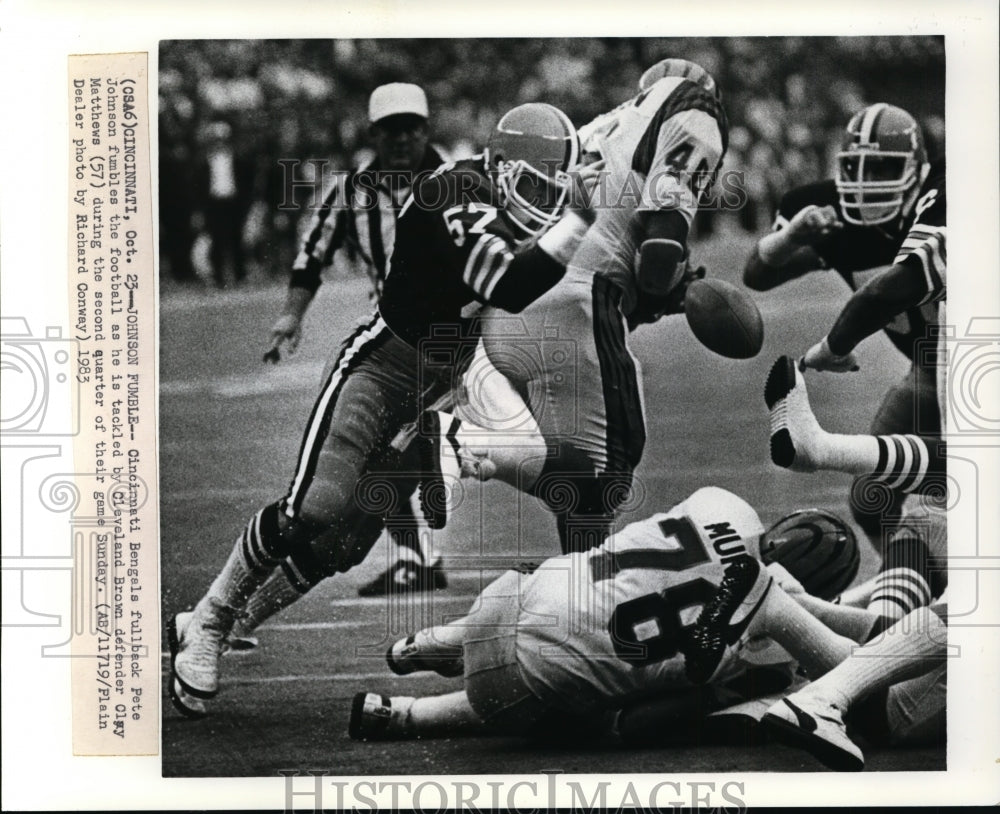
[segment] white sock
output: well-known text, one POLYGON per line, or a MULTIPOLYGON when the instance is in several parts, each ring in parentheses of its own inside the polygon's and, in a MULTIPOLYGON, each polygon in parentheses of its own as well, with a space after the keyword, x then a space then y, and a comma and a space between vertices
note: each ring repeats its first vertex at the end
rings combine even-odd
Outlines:
POLYGON ((947 626, 931 609, 923 607, 912 612, 870 642, 856 649, 836 667, 809 685, 805 692, 827 700, 844 712, 855 702, 872 693, 904 680, 917 677, 940 664, 946 650, 947 626))

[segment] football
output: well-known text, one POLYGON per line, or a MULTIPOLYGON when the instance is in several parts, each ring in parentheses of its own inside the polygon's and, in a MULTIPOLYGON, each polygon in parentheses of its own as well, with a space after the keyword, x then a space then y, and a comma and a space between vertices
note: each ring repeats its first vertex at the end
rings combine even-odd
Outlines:
POLYGON ((753 357, 761 350, 764 336, 763 323, 759 310, 748 294, 729 282, 716 279, 702 279, 693 281, 686 292, 684 303, 684 313, 694 336, 707 348, 725 357, 736 359, 745 359, 753 357))

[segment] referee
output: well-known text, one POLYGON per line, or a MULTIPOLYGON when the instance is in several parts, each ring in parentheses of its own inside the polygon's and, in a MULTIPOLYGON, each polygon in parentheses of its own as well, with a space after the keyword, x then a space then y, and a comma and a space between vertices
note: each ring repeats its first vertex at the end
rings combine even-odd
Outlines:
MULTIPOLYGON (((428 142, 428 103, 424 92, 417 84, 393 83, 375 88, 369 100, 369 134, 376 154, 374 159, 361 165, 337 181, 314 218, 294 263, 283 311, 271 329, 271 346, 264 359, 277 363, 283 344, 293 353, 300 340, 302 319, 320 284, 322 270, 331 265, 336 252, 346 249, 363 262, 372 283, 371 299, 380 297, 395 234, 396 217, 408 193, 414 175, 435 170, 445 160, 428 142)), ((426 590, 447 587, 444 573, 432 559, 430 532, 417 505, 411 515, 391 519, 389 535, 398 546, 399 560, 358 591, 361 596, 378 596, 393 592, 426 590)))

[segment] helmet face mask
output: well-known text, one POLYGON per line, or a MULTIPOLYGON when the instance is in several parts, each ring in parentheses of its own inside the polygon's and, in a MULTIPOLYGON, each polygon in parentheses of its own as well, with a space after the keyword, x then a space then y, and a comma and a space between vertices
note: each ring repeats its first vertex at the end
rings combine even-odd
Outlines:
POLYGON ((571 180, 567 172, 577 164, 579 148, 576 130, 565 114, 549 104, 531 103, 514 108, 502 117, 490 139, 485 155, 487 169, 491 172, 499 194, 500 202, 513 226, 527 238, 538 236, 559 220, 569 195, 571 180))
POLYGON ((855 225, 878 225, 892 221, 909 208, 918 192, 927 158, 919 125, 906 111, 880 102, 856 114, 848 124, 844 147, 837 155, 836 185, 844 220, 855 225))
POLYGON ((522 160, 504 163, 498 170, 497 181, 503 202, 512 222, 529 236, 540 234, 556 223, 562 215, 562 209, 568 197, 570 178, 565 172, 558 170, 550 176, 522 160))

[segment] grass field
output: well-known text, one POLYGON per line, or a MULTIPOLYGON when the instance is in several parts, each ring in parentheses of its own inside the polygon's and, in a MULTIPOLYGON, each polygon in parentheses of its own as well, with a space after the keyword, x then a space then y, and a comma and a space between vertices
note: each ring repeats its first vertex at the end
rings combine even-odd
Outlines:
MULTIPOLYGON (((529 499, 502 485, 487 484, 437 541, 450 567, 450 588, 415 601, 393 602, 357 599, 356 588, 384 567, 390 554, 381 540, 360 568, 325 583, 261 630, 261 647, 250 655, 224 658, 222 690, 207 720, 186 721, 163 699, 163 773, 168 776, 274 776, 279 769, 322 769, 340 775, 528 773, 557 768, 569 773, 777 771, 815 771, 818 765, 806 755, 773 743, 753 749, 737 746, 628 750, 611 743, 588 744, 576 750, 542 747, 511 738, 475 738, 376 744, 354 743, 346 735, 350 699, 360 690, 416 695, 454 690, 455 681, 436 677, 393 677, 381 657, 387 644, 406 632, 466 611, 475 595, 497 572, 475 568, 486 557, 505 554, 547 556, 557 553, 553 521, 529 499)), ((325 360, 368 305, 364 281, 340 278, 323 285, 307 319, 300 353, 274 367, 260 363, 267 335, 284 295, 280 288, 228 291, 164 291, 161 301, 160 433, 163 617, 192 605, 207 587, 251 513, 285 492, 325 360)), ((767 458, 767 414, 761 393, 769 365, 783 352, 800 353, 823 335, 846 296, 846 286, 833 274, 815 274, 767 294, 755 295, 766 325, 765 349, 752 361, 725 360, 698 346, 680 316, 637 330, 631 345, 644 367, 648 430, 645 458, 637 474, 646 499, 623 522, 669 507, 702 485, 719 485, 743 496, 757 508, 765 526, 794 507, 822 506, 847 516, 848 476, 829 474, 802 476, 775 469, 767 458)), ((861 347, 861 372, 851 375, 811 374, 810 393, 821 422, 832 429, 867 428, 883 392, 906 372, 902 359, 880 335, 861 347)), ((710 240, 695 252, 713 276, 736 281, 750 241, 740 236, 710 240)), ((871 770, 944 769, 944 749, 869 751, 868 766, 871 770)), ((875 570, 877 558, 872 548, 863 542, 862 578, 875 570)))

